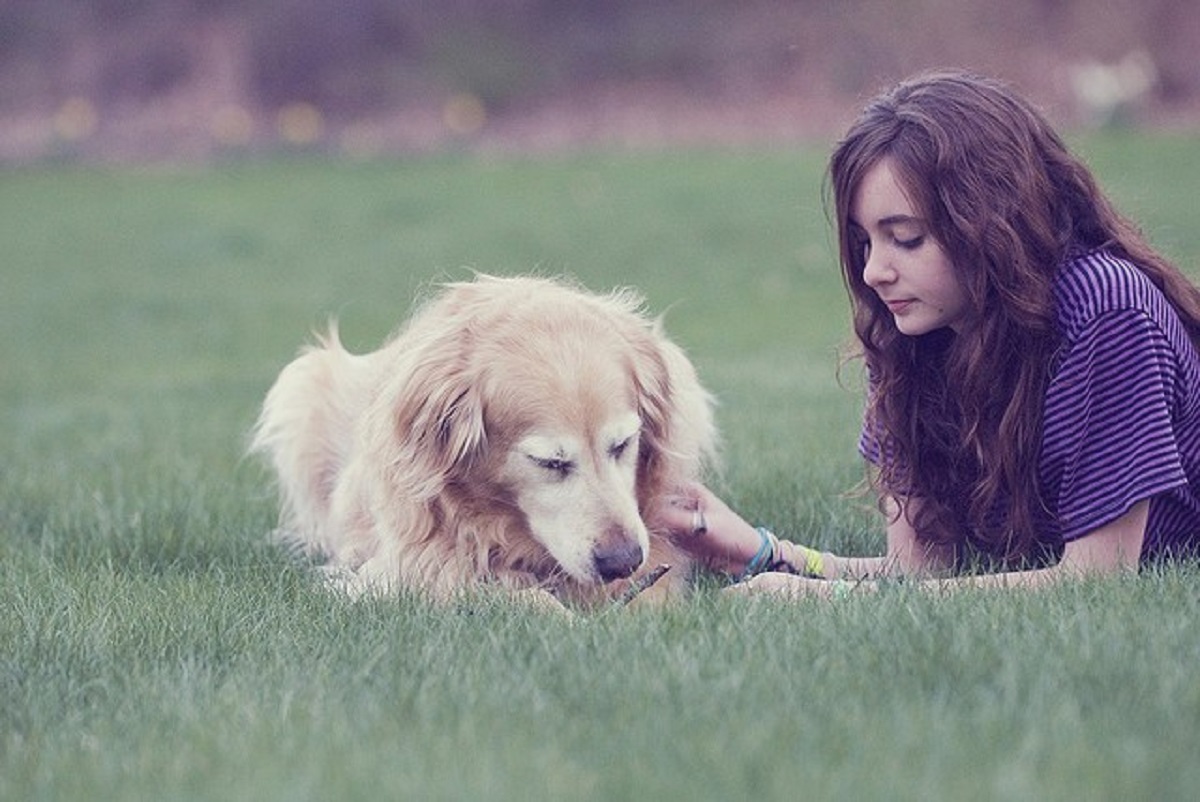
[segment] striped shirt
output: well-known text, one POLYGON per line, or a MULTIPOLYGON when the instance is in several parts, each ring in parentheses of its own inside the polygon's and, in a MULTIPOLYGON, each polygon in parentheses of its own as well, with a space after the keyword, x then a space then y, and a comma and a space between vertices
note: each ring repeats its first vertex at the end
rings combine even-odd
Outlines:
MULTIPOLYGON (((1056 279, 1055 293, 1062 345, 1044 403, 1042 448, 1038 468, 1043 498, 1049 508, 1053 530, 1038 538, 1044 542, 1075 540, 1123 516, 1137 501, 1151 499, 1142 555, 1143 560, 1174 554, 1200 554, 1200 357, 1178 317, 1160 291, 1133 265, 1101 250, 1073 256, 1062 267, 1056 279)), ((858 445, 865 458, 877 463, 884 457, 878 434, 865 427, 858 445)))
POLYGON ((1200 551, 1200 356, 1168 301, 1137 267, 1100 250, 1067 260, 1054 285, 1064 348, 1046 395, 1039 474, 1046 502, 1057 516, 1060 539, 1070 542, 1120 517, 1140 500, 1151 499, 1142 557, 1151 558, 1170 553, 1200 551))

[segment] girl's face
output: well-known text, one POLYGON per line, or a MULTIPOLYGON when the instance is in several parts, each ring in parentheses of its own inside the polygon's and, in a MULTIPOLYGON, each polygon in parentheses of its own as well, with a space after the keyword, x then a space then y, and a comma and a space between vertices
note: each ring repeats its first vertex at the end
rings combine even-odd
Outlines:
POLYGON ((882 158, 866 172, 851 203, 849 225, 852 239, 862 250, 864 283, 874 290, 893 315, 898 330, 905 335, 916 336, 946 327, 957 330, 967 312, 966 296, 947 255, 930 233, 927 223, 918 216, 901 185, 889 159, 882 158))

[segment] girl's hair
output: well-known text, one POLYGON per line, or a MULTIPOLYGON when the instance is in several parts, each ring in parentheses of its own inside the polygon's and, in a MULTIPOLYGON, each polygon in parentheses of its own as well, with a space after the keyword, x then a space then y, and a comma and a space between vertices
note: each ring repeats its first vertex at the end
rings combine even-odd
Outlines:
POLYGON ((1083 163, 1072 154, 1040 113, 1000 82, 961 72, 936 72, 906 80, 870 102, 831 155, 830 177, 844 279, 853 308, 853 323, 871 382, 865 422, 884 456, 871 480, 881 493, 921 499, 911 522, 925 542, 952 547, 961 559, 965 547, 1002 560, 1035 558, 1049 519, 1037 482, 1043 403, 1059 342, 1053 288, 1055 272, 1070 251, 1103 247, 1137 265, 1166 295, 1200 349, 1200 290, 1149 246, 1138 229, 1115 210, 1083 163), (855 195, 865 174, 886 157, 918 213, 953 265, 969 305, 967 319, 956 334, 944 329, 913 338, 899 333, 890 312, 864 280, 864 253, 850 220, 855 195))

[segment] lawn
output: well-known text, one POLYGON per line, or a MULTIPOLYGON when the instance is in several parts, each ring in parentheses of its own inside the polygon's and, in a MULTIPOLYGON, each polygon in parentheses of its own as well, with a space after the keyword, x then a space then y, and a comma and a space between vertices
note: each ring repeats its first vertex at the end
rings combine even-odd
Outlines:
MULTIPOLYGON (((902 587, 837 602, 780 603, 724 597, 707 584, 688 602, 660 612, 605 612, 571 624, 485 595, 447 610, 410 596, 353 603, 324 592, 265 537, 276 515, 269 480, 259 464, 243 457, 246 435, 270 381, 310 332, 335 315, 351 348, 374 348, 433 283, 477 271, 567 273, 596 289, 633 284, 689 351, 720 402, 724 470, 713 480, 743 513, 812 544, 862 554, 882 548, 877 523, 854 496, 859 382, 854 365, 837 370, 849 328, 821 194, 823 147, 787 150, 432 159, 360 163, 291 159, 191 169, 45 167, 0 174, 0 799, 354 800, 359 799, 1187 799, 1200 783, 1200 567, 1187 565, 1030 594, 965 592, 943 598, 902 587)), ((1200 138, 1126 133, 1078 140, 1106 186, 1162 250, 1200 277, 1200 138)))

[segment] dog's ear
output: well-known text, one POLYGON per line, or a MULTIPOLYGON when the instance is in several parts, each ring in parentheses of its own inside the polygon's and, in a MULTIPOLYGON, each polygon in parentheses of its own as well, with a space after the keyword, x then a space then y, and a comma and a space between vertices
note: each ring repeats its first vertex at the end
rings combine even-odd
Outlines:
POLYGON ((478 385, 471 375, 465 357, 453 342, 430 343, 422 352, 406 354, 404 360, 410 369, 397 371, 383 395, 392 451, 386 460, 390 480, 397 489, 421 500, 433 498, 451 480, 477 459, 485 444, 484 407, 478 385))
POLYGON ((713 399, 701 385, 693 366, 683 351, 665 335, 660 321, 656 321, 636 343, 633 373, 642 425, 639 465, 638 495, 639 505, 643 510, 654 497, 680 483, 698 479, 703 469, 715 456, 716 436, 712 410, 713 399))

